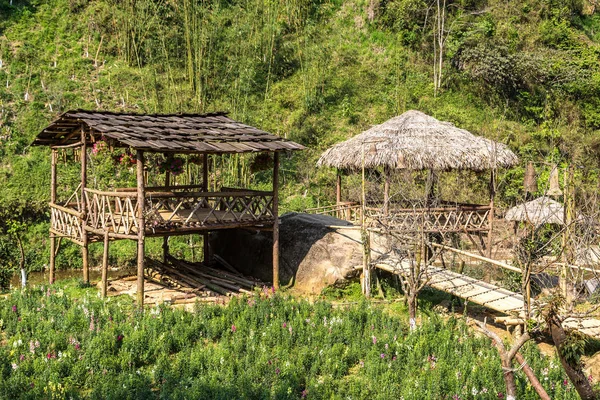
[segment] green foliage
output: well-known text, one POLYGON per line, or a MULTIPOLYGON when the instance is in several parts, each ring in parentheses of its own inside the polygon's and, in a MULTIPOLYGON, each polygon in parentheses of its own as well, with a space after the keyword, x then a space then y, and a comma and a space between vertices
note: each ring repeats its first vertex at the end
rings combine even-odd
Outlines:
MULTIPOLYGON (((326 147, 409 109, 418 109, 483 135, 505 142, 525 160, 550 162, 554 149, 559 149, 559 162, 574 161, 594 169, 589 176, 598 176, 597 131, 600 127, 600 74, 597 67, 599 15, 584 15, 582 1, 531 0, 521 3, 500 1, 462 0, 448 3, 442 89, 434 98, 432 80, 434 7, 422 0, 340 1, 301 0, 284 3, 273 1, 152 1, 18 0, 0 1, 0 207, 21 221, 26 220, 27 269, 40 270, 47 259, 47 241, 44 237, 48 219, 49 150, 29 146, 36 134, 60 113, 72 108, 83 108, 152 113, 228 110, 232 117, 310 146, 310 150, 282 160, 282 210, 299 210, 332 201, 332 171, 316 171, 315 160, 326 147)), ((127 168, 115 168, 108 158, 93 157, 90 163, 90 185, 101 189, 132 185, 133 173, 127 168)), ((216 163, 229 181, 257 187, 267 185, 271 176, 260 171, 248 180, 250 160, 216 163)), ((522 197, 522 168, 503 173, 498 204, 513 204, 522 197)), ((78 184, 79 174, 76 159, 59 165, 59 199, 66 199, 78 184)), ((77 266, 80 262, 76 249, 67 245, 57 261, 61 267, 77 266)), ((472 199, 485 197, 485 185, 478 185, 461 196, 472 199)), ((120 265, 131 260, 125 244, 115 261, 120 265)))
MULTIPOLYGON (((126 399, 251 398, 341 398, 340 394, 357 398, 499 398, 504 392, 502 370, 496 350, 487 339, 474 334, 462 320, 451 318, 445 321, 435 316, 423 318, 422 326, 412 333, 408 328, 405 310, 397 317, 365 301, 350 306, 336 307, 325 301, 307 302, 272 294, 267 290, 254 296, 232 300, 227 306, 198 304, 194 313, 159 305, 138 313, 128 297, 98 299, 94 290, 78 288, 71 283, 64 286, 43 287, 14 292, 0 300, 0 332, 6 345, 0 347, 0 398, 122 398, 126 399)), ((541 356, 536 345, 524 348, 525 356, 552 398, 576 399, 576 392, 561 383, 565 377, 557 362, 541 356)), ((521 372, 516 374, 519 398, 534 399, 536 395, 521 372)))

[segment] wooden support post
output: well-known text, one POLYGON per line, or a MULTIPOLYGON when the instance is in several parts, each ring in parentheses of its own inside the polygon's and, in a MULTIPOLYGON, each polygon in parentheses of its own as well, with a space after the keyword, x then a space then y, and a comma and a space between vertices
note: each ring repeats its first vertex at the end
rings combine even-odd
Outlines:
POLYGON ((384 168, 384 203, 383 212, 386 217, 389 213, 389 209, 390 191, 390 171, 389 169, 386 165, 384 168))
POLYGON ((273 285, 275 289, 279 289, 279 227, 278 204, 279 176, 279 153, 274 151, 273 185, 273 213, 274 217, 273 234, 273 285))
MULTIPOLYGON (((50 199, 53 204, 56 204, 56 198, 57 176, 57 150, 53 149, 51 151, 51 180, 50 184, 51 188, 50 193, 50 199)), ((56 237, 54 233, 50 233, 50 258, 49 262, 50 264, 49 279, 49 283, 52 284, 54 283, 56 252, 56 237)))
POLYGON ((136 153, 137 165, 137 184, 138 220, 138 237, 137 260, 137 293, 136 291, 137 304, 140 309, 143 309, 144 301, 144 262, 145 227, 144 210, 145 197, 144 176, 144 152, 137 149, 136 153))
POLYGON ((361 238, 363 249, 363 263, 362 290, 365 297, 369 298, 371 294, 370 253, 370 240, 368 232, 366 228, 365 216, 366 204, 365 168, 365 155, 364 142, 362 145, 362 173, 361 180, 362 178, 361 193, 361 238))
POLYGON ((574 209, 575 205, 574 200, 574 170, 572 165, 569 165, 565 171, 564 181, 564 222, 565 228, 563 232, 562 244, 563 250, 563 256, 564 264, 562 269, 559 283, 561 291, 566 303, 567 308, 570 308, 572 304, 572 299, 569 290, 569 277, 567 264, 568 265, 574 264, 574 256, 572 242, 573 229, 572 226, 574 214, 574 209))
POLYGON ((492 259, 493 235, 494 209, 495 191, 496 193, 495 184, 495 179, 496 173, 495 169, 492 169, 490 175, 489 189, 490 195, 490 208, 488 216, 489 229, 488 233, 487 244, 487 257, 492 259))
POLYGON ((108 265, 109 247, 109 235, 107 229, 104 235, 103 252, 102 269, 101 274, 102 272, 102 281, 101 294, 102 298, 106 298, 107 294, 108 265))
MULTIPOLYGON (((162 249, 163 251, 163 263, 167 263, 169 252, 169 246, 168 244, 169 236, 164 236, 163 239, 162 249)), ((169 171, 165 171, 165 187, 170 187, 171 185, 171 181, 170 179, 171 175, 169 171)))
POLYGON ((85 196, 85 191, 87 180, 87 141, 85 129, 81 126, 81 190, 80 197, 82 220, 81 218, 82 230, 82 253, 83 275, 83 281, 85 284, 89 284, 89 262, 88 258, 89 254, 88 249, 88 234, 86 230, 87 208, 85 196))
POLYGON ((336 204, 337 204, 341 203, 342 199, 341 191, 342 189, 342 180, 341 171, 339 170, 337 170, 336 183, 336 204))
MULTIPOLYGON (((202 234, 203 238, 203 263, 206 265, 210 263, 211 259, 209 243, 209 233, 207 232, 202 234)), ((208 166, 208 154, 203 154, 203 170, 202 191, 207 192, 209 187, 208 166)))

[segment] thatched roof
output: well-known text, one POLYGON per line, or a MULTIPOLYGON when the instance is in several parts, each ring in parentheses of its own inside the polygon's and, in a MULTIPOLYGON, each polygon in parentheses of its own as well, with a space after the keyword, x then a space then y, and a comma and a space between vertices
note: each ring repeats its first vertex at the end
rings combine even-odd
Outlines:
POLYGON ((317 166, 331 166, 339 169, 356 170, 362 168, 363 152, 364 145, 364 160, 365 168, 374 168, 384 166, 397 169, 422 170, 426 169, 439 170, 470 170, 479 171, 499 167, 511 167, 518 163, 518 158, 506 145, 475 135, 450 123, 440 121, 419 111, 412 110, 404 113, 370 129, 325 151, 317 162, 317 166))
POLYGON ((564 208, 562 204, 546 196, 542 196, 533 200, 514 207, 508 210, 505 215, 505 219, 511 221, 518 221, 527 222, 536 226, 543 224, 557 224, 562 225, 564 222, 564 208))

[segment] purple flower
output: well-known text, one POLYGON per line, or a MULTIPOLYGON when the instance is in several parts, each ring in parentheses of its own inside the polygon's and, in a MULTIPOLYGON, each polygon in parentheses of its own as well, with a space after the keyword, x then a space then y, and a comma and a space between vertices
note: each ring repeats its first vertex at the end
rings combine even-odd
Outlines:
POLYGON ((285 321, 282 325, 283 328, 286 328, 287 326, 286 322, 285 321))
POLYGON ((460 400, 460 395, 459 397, 456 393, 454 396, 453 394, 452 400, 460 400))
POLYGON ((25 359, 25 355, 23 354, 21 354, 19 358, 21 362, 22 361, 25 359))
POLYGON ((14 305, 12 307, 12 312, 16 313, 17 311, 17 307, 18 306, 14 305))
POLYGON ((117 335, 117 339, 116 337, 117 342, 121 342, 124 337, 122 334, 117 335))
POLYGON ((308 394, 308 392, 305 388, 301 393, 301 398, 306 398, 308 394))
POLYGON ((502 392, 498 392, 498 396, 497 394, 498 399, 502 399, 504 398, 504 394, 502 392))
POLYGON ((278 376, 280 373, 280 369, 278 368, 276 368, 275 372, 278 376))
POLYGON ((385 354, 383 353, 382 352, 380 356, 383 360, 385 358, 385 354))

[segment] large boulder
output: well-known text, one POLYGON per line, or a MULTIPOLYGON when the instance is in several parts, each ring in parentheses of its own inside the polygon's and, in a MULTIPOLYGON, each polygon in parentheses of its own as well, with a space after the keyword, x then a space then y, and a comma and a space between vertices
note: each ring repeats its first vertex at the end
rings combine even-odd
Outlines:
MULTIPOLYGON (((329 216, 298 213, 286 213, 280 219, 280 282, 284 285, 292 282, 295 290, 304 293, 320 293, 324 287, 342 282, 356 275, 356 266, 362 265, 362 249, 359 230, 334 227, 353 227, 350 223, 329 216)), ((210 244, 214 253, 222 257, 239 271, 244 274, 250 275, 267 282, 272 282, 272 232, 246 229, 216 231, 211 234, 210 244)))

